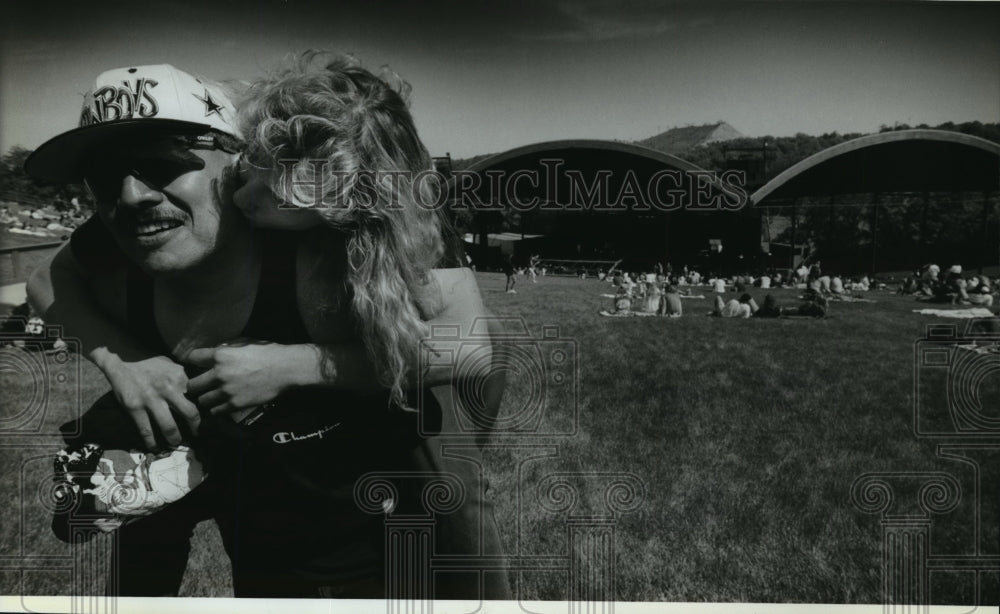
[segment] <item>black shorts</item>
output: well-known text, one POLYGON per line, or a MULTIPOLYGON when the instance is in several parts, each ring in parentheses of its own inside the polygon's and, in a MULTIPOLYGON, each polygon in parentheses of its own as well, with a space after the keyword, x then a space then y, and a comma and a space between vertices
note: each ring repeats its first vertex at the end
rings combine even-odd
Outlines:
MULTIPOLYGON (((510 588, 504 571, 476 570, 477 560, 503 558, 491 504, 483 498, 481 466, 466 459, 444 458, 435 439, 417 436, 417 414, 390 408, 385 395, 363 396, 338 392, 315 398, 306 393, 287 396, 250 426, 238 426, 226 417, 205 417, 198 437, 188 441, 208 470, 209 478, 183 498, 160 511, 117 529, 113 564, 119 571, 116 583, 108 585, 109 594, 125 596, 176 596, 186 567, 194 527, 203 520, 215 519, 232 566, 235 597, 312 598, 381 598, 395 593, 386 587, 387 567, 410 555, 390 550, 393 528, 423 523, 433 554, 474 557, 459 572, 414 574, 432 583, 421 588, 410 585, 411 596, 447 599, 510 599, 510 588), (428 511, 428 490, 443 480, 463 496, 459 504, 428 511)), ((96 440, 107 447, 142 448, 131 420, 109 392, 86 413, 81 424, 67 423, 68 441, 96 440)))

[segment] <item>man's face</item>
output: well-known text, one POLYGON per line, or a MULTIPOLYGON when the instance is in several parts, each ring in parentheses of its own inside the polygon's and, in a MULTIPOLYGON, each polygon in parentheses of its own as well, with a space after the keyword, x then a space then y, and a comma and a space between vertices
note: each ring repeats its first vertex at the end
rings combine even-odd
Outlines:
POLYGON ((87 175, 87 182, 98 204, 98 213, 126 255, 151 275, 167 275, 186 271, 201 264, 225 246, 228 239, 248 225, 230 203, 236 155, 217 149, 191 149, 189 140, 182 137, 157 136, 121 143, 104 155, 95 156, 95 161, 87 175))

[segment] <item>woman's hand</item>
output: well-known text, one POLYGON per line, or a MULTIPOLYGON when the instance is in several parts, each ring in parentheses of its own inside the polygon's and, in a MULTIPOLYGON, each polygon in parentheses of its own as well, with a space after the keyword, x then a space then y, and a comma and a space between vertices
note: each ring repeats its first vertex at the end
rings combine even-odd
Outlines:
POLYGON ((267 174, 262 170, 251 168, 241 158, 238 171, 243 184, 233 193, 233 201, 238 209, 251 221, 254 226, 290 230, 303 230, 314 227, 322 222, 316 207, 303 208, 283 202, 276 197, 269 184, 267 174))
POLYGON ((186 421, 192 433, 196 434, 200 423, 200 415, 197 408, 184 395, 189 383, 183 367, 164 355, 128 362, 119 359, 104 361, 99 365, 107 378, 118 400, 135 423, 147 448, 152 450, 157 447, 153 427, 154 423, 169 445, 178 445, 182 438, 173 413, 186 421))
POLYGON ((284 345, 262 341, 242 340, 213 348, 195 349, 188 355, 187 361, 209 370, 189 381, 188 391, 197 397, 199 404, 214 414, 237 411, 257 406, 271 401, 289 387, 304 384, 311 371, 318 369, 319 359, 317 352, 308 350, 309 346, 284 345))

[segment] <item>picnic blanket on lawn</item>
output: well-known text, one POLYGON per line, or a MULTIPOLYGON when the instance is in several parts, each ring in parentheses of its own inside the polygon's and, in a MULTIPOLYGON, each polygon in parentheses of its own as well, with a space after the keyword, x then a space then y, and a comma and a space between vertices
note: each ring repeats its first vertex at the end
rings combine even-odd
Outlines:
POLYGON ((912 311, 924 315, 933 315, 942 317, 964 319, 990 317, 994 315, 990 310, 984 307, 974 307, 976 308, 954 309, 941 309, 927 308, 912 311))
MULTIPOLYGON (((848 302, 870 303, 874 303, 878 302, 872 299, 843 295, 832 294, 823 296, 829 301, 848 302)), ((803 295, 798 297, 803 300, 810 300, 809 296, 803 295)))
POLYGON ((860 297, 853 296, 837 295, 835 294, 828 297, 829 300, 844 302, 874 303, 878 301, 874 301, 876 300, 860 297))
MULTIPOLYGON (((679 294, 680 298, 685 299, 704 299, 707 298, 703 295, 689 295, 679 294)), ((609 298, 613 299, 618 297, 614 294, 604 293, 599 296, 605 298, 609 298)))
POLYGON ((625 317, 631 317, 635 316, 640 317, 647 317, 656 316, 656 313, 639 311, 617 312, 610 312, 606 310, 600 310, 599 315, 607 317, 616 317, 620 318, 625 317))

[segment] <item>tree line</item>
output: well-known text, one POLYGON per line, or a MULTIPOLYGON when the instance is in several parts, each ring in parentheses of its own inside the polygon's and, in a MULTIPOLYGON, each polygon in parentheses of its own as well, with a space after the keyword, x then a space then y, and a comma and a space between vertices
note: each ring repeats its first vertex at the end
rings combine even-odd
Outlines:
POLYGON ((75 197, 83 207, 91 208, 92 204, 88 192, 84 186, 76 184, 63 184, 38 181, 28 176, 24 169, 24 162, 33 151, 20 146, 12 146, 0 159, 3 171, 0 175, 0 200, 17 202, 34 206, 52 206, 61 211, 70 211, 74 208, 70 203, 75 197))

